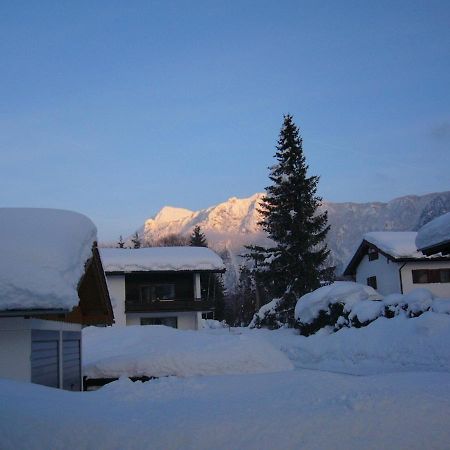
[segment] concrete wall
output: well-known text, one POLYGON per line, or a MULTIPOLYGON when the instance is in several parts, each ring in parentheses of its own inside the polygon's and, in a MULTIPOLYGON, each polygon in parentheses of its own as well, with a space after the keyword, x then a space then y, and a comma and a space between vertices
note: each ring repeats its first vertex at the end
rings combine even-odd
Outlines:
POLYGON ((115 323, 115 325, 123 326, 127 325, 126 321, 125 308, 125 275, 108 275, 106 280, 113 308, 115 323))
POLYGON ((437 296, 450 299, 450 283, 423 283, 414 284, 412 277, 412 270, 429 269, 428 270, 450 268, 450 262, 442 261, 443 262, 421 261, 417 262, 408 262, 402 269, 403 292, 406 293, 417 288, 425 288, 429 290, 437 296))
POLYGON ((356 275, 356 282, 366 285, 367 283, 367 277, 376 276, 377 280, 377 290, 380 294, 385 295, 392 293, 400 293, 401 289, 400 284, 399 263, 393 262, 380 253, 378 259, 369 262, 368 255, 365 255, 357 268, 356 275))
POLYGON ((173 317, 177 317, 178 329, 185 330, 196 330, 200 328, 199 314, 196 312, 166 312, 162 313, 131 313, 127 314, 126 319, 126 325, 140 325, 140 318, 152 318, 173 317))

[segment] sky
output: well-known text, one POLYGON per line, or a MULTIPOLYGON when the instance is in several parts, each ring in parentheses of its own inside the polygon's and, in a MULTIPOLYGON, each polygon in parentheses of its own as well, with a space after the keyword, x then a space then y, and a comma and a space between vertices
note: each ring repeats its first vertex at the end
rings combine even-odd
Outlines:
POLYGON ((221 202, 232 196, 245 197, 264 190, 284 114, 291 113, 301 132, 310 175, 320 175, 319 194, 329 201, 386 201, 404 195, 450 190, 450 1, 443 1, 201 1, 41 1, 0 3, 0 206, 58 207, 86 213, 96 224, 103 241, 130 234, 166 204, 198 210, 221 202))

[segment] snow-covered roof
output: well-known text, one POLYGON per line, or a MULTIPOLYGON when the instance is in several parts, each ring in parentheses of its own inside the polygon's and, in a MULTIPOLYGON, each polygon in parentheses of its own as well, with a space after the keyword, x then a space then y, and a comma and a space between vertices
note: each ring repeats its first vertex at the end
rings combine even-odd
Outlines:
MULTIPOLYGON (((450 248, 450 213, 447 213, 431 221, 422 227, 417 234, 416 240, 415 242, 418 249, 431 249, 446 244, 447 248, 450 248)), ((440 252, 440 249, 436 250, 440 252)))
POLYGON ((29 208, 0 208, 0 310, 64 309, 69 311, 79 303, 77 286, 85 270, 85 264, 92 254, 92 247, 97 235, 96 227, 86 216, 70 211, 51 209, 29 208))
POLYGON ((220 271, 224 269, 224 264, 221 258, 214 252, 208 248, 204 247, 155 247, 134 249, 104 248, 100 250, 103 265, 105 272, 158 271, 220 271))
POLYGON ((364 240, 374 245, 380 250, 395 258, 423 258, 425 257, 422 252, 418 251, 415 242, 417 232, 397 232, 391 231, 389 232, 372 232, 366 233, 363 237, 364 240))

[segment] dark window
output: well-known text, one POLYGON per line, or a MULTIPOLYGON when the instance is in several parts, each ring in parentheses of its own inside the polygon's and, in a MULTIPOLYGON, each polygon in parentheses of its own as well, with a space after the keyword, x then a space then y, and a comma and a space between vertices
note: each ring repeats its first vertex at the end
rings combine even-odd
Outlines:
POLYGON ((375 289, 377 289, 377 281, 376 276, 372 276, 367 278, 367 285, 375 289))
POLYGON ((420 270, 412 270, 413 284, 439 283, 450 283, 450 269, 431 269, 429 270, 424 269, 420 270))
POLYGON ((413 283, 415 284, 428 283, 428 270, 414 270, 412 271, 413 283))
POLYGON ((441 269, 440 272, 440 282, 443 283, 450 283, 450 269, 441 269))
POLYGON ((368 257, 369 261, 377 260, 379 258, 379 254, 377 250, 373 248, 369 248, 368 251, 368 257))
POLYGON ((140 298, 142 303, 149 303, 155 301, 162 300, 160 301, 169 300, 173 300, 175 297, 175 284, 151 284, 153 285, 140 286, 140 298))
POLYGON ((140 324, 143 325, 163 325, 174 328, 178 328, 177 325, 177 317, 164 317, 148 318, 142 317, 140 320, 140 324))

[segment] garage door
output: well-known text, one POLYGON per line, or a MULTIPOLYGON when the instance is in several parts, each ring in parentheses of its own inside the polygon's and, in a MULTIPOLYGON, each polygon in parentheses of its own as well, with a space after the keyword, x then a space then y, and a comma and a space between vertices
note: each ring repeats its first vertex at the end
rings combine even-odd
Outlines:
POLYGON ((81 391, 81 353, 80 348, 81 336, 81 332, 63 332, 63 389, 68 390, 81 391))
POLYGON ((31 382, 51 387, 59 387, 59 331, 36 330, 32 330, 31 355, 31 382))

